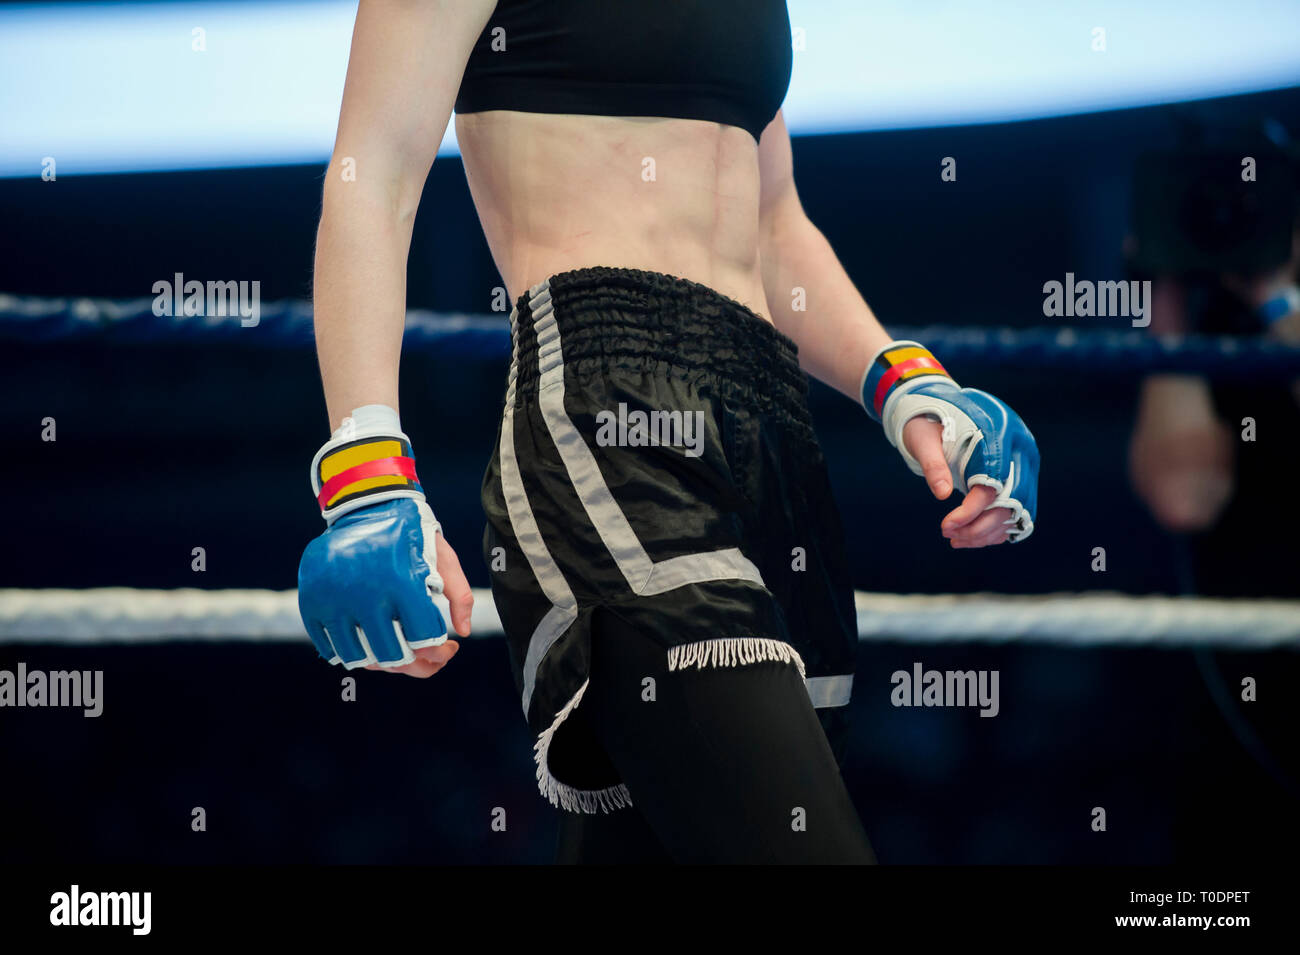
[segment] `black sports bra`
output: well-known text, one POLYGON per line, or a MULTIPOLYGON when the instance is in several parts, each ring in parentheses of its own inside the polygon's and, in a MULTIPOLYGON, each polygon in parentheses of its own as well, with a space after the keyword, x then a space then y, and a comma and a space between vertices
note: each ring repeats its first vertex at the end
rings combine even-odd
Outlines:
POLYGON ((531 112, 684 118, 711 121, 747 129, 756 140, 779 109, 787 91, 792 67, 791 34, 785 0, 500 0, 467 63, 454 109, 461 114, 497 109, 531 112))

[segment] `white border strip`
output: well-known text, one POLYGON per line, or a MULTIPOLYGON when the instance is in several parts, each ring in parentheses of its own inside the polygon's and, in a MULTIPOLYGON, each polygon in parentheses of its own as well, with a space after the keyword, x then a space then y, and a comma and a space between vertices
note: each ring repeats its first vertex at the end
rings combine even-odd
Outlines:
MULTIPOLYGON (((861 640, 935 644, 1028 642, 1084 646, 1207 645, 1238 649, 1300 648, 1300 601, 1274 600, 1144 597, 1102 593, 1031 596, 993 594, 947 595, 896 595, 859 592, 856 596, 859 635, 861 640)), ((208 640, 226 642, 290 641, 307 639, 298 611, 296 591, 96 588, 92 589, 0 589, 0 644, 156 643, 177 640, 208 640)), ((503 631, 489 589, 474 590, 473 637, 496 637, 503 631)), ((446 619, 449 613, 444 597, 435 598, 446 619)))
MULTIPOLYGON (((980 3, 918 3, 913 0, 789 0, 796 51, 785 113, 793 134, 1011 121, 1278 89, 1300 83, 1300 6, 1293 0, 1067 0, 1055 3, 997 0, 980 3), (1105 30, 1105 50, 1097 49, 1097 29, 1105 30)), ((255 3, 44 3, 0 5, 0 176, 40 177, 44 157, 56 158, 58 175, 304 162, 324 164, 334 141, 357 0, 263 0, 255 3), (195 30, 202 30, 203 48, 195 50, 195 30)), ((453 124, 448 125, 440 151, 456 152, 453 124)))
POLYGON ((598 463, 586 440, 569 416, 565 404, 565 371, 562 342, 548 279, 530 290, 530 314, 538 345, 538 402, 550 435, 558 451, 573 488, 590 521, 636 596, 655 596, 690 584, 729 580, 745 581, 764 588, 763 578, 757 567, 736 547, 682 555, 656 562, 648 555, 607 484, 598 463))

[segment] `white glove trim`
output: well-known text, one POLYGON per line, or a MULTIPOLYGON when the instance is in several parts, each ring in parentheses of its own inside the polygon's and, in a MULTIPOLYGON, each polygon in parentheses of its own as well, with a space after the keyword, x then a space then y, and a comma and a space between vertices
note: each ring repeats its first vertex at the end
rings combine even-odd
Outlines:
POLYGON ((931 396, 904 393, 891 396, 890 404, 886 409, 885 432, 887 439, 898 450, 911 471, 920 476, 924 475, 923 468, 907 449, 903 439, 904 426, 914 417, 925 415, 942 424, 942 449, 955 487, 964 494, 968 490, 964 476, 965 470, 978 445, 983 439, 983 433, 965 412, 951 404, 931 396))

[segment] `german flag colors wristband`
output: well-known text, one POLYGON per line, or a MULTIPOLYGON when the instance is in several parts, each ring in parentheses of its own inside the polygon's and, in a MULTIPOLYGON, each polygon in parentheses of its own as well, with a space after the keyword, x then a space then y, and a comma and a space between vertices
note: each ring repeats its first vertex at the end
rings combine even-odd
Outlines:
POLYGON ((397 498, 415 498, 423 500, 425 496, 416 472, 414 455, 409 441, 401 431, 396 412, 385 406, 371 405, 356 410, 317 453, 312 463, 311 484, 323 517, 330 523, 339 516, 362 507, 397 498))
POLYGON ((922 345, 913 341, 894 341, 880 350, 865 371, 861 392, 863 404, 869 415, 878 422, 882 420, 886 403, 892 396, 907 391, 921 379, 932 380, 936 376, 952 380, 938 360, 922 345))

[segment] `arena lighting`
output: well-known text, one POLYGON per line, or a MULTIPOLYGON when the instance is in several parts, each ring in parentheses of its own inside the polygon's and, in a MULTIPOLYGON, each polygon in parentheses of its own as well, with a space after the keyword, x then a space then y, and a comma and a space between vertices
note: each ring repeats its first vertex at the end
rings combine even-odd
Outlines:
MULTIPOLYGON (((1300 4, 1293 0, 1090 0, 987 0, 978 4, 929 0, 789 0, 798 51, 785 114, 794 134, 839 132, 1011 121, 1300 86, 1300 4), (1105 51, 1096 49, 1099 29, 1104 31, 1105 51)), ((335 131, 356 0, 268 0, 256 3, 25 4, 0 6, 0 176, 39 176, 45 156, 56 159, 58 175, 319 162, 327 156, 335 131), (201 30, 205 51, 194 51, 195 30, 201 30)), ((456 153, 450 129, 442 152, 456 153)))

